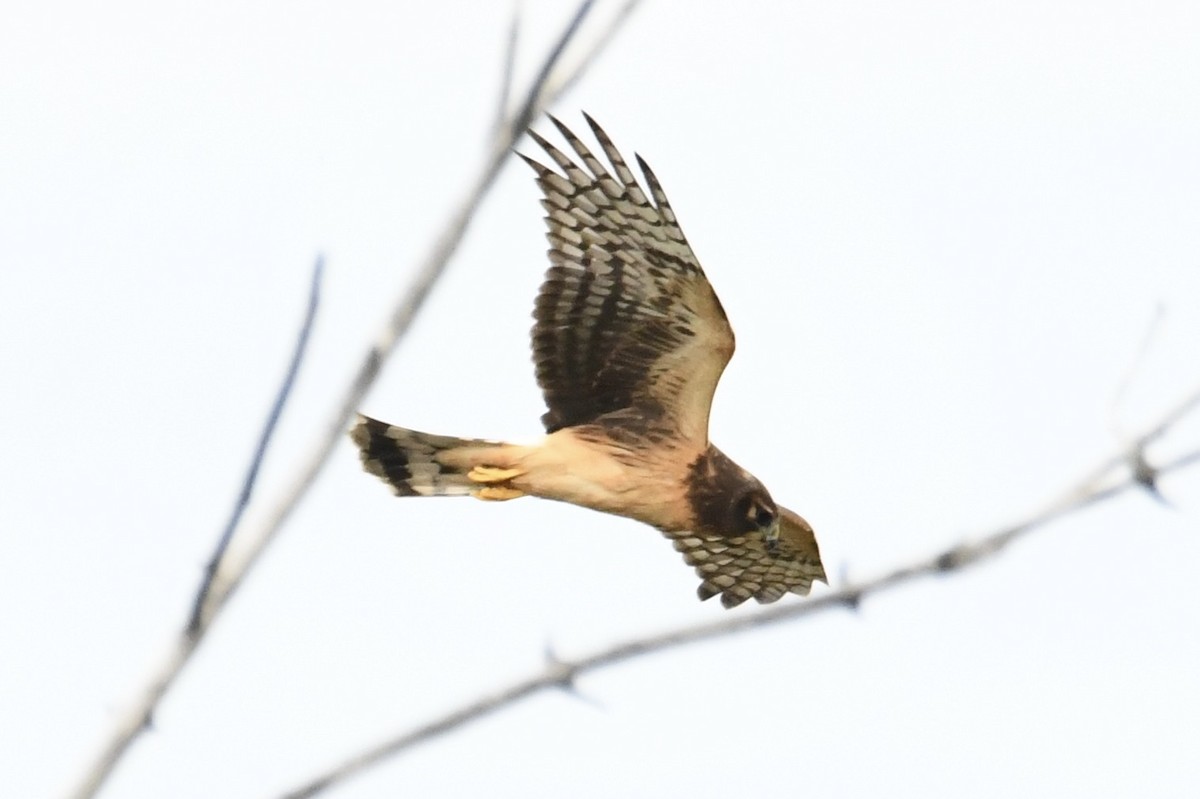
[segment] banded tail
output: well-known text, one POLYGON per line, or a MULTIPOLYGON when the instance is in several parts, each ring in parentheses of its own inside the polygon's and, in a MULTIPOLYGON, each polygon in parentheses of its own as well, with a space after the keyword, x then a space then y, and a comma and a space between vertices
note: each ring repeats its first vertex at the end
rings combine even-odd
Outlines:
POLYGON ((525 493, 513 487, 507 482, 523 473, 520 469, 505 468, 508 452, 516 448, 500 442, 476 439, 466 439, 426 433, 391 425, 360 414, 349 435, 358 447, 364 470, 375 475, 389 485, 397 496, 475 496, 482 499, 501 500, 521 497, 525 493))

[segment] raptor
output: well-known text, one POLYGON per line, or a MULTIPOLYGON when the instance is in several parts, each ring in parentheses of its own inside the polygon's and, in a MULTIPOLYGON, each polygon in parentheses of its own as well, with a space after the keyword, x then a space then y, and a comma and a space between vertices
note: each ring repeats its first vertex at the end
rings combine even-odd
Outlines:
POLYGON ((700 577, 699 598, 718 596, 730 608, 752 598, 766 604, 788 593, 808 594, 814 581, 826 579, 813 529, 801 516, 777 504, 761 482, 708 441, 709 412, 716 386, 735 348, 734 336, 724 310, 683 233, 659 181, 640 156, 636 156, 649 197, 603 129, 584 114, 608 164, 604 164, 567 126, 550 117, 576 157, 568 156, 535 132, 529 132, 558 170, 521 155, 534 171, 543 196, 551 265, 536 298, 531 342, 536 376, 548 409, 542 418, 547 434, 538 444, 524 445, 423 433, 360 415, 351 432, 366 471, 380 477, 398 496, 470 496, 494 502, 529 496, 561 501, 645 522, 665 534, 700 577))

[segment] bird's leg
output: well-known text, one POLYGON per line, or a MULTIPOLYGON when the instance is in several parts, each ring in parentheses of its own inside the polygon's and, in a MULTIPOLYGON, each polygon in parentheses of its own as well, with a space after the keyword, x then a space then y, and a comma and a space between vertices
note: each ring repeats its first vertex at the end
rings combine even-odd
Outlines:
POLYGON ((476 465, 469 472, 467 476, 471 481, 484 484, 503 483, 524 473, 521 469, 512 468, 506 469, 490 466, 476 465))
POLYGON ((504 483, 522 474, 523 470, 514 468, 506 469, 496 467, 477 465, 468 472, 467 477, 473 482, 481 484, 479 488, 472 491, 472 496, 482 500, 499 501, 514 499, 523 496, 524 492, 504 483))
POLYGON ((481 500, 494 501, 503 501, 518 498, 525 495, 522 491, 510 487, 500 486, 485 486, 472 490, 472 496, 481 500))

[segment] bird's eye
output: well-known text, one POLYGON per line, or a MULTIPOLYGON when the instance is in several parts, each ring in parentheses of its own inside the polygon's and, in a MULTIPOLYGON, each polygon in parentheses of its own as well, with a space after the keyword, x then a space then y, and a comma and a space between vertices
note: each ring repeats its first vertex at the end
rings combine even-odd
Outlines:
POLYGON ((769 505, 764 503, 759 497, 752 495, 744 499, 743 511, 748 530, 763 529, 770 527, 775 521, 777 512, 769 505))
POLYGON ((777 511, 770 499, 757 492, 751 492, 742 496, 734 507, 737 515, 734 521, 735 525, 745 532, 750 533, 767 530, 777 522, 777 511))

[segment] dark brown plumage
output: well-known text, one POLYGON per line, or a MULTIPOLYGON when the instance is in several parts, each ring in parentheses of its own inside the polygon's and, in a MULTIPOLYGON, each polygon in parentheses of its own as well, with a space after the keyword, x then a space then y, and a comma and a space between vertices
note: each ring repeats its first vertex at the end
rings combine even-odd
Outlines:
POLYGON ((614 178, 579 139, 560 121, 550 118, 591 173, 585 172, 539 134, 529 133, 568 177, 561 176, 524 155, 544 193, 551 265, 536 299, 532 337, 536 376, 549 408, 543 419, 548 432, 589 422, 615 411, 626 411, 618 427, 636 426, 640 420, 669 416, 679 433, 695 441, 707 437, 708 408, 718 380, 734 350, 734 337, 724 311, 689 246, 657 178, 641 158, 637 158, 655 202, 649 201, 607 134, 588 116, 588 122, 613 166, 614 178))

